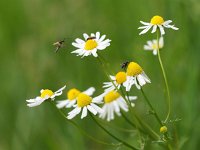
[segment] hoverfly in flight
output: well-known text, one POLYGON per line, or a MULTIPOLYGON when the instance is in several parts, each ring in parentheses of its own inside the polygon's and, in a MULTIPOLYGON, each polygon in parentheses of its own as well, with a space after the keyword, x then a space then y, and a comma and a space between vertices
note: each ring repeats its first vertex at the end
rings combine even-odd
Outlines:
POLYGON ((59 49, 63 47, 64 45, 65 39, 58 41, 52 44, 56 47, 55 52, 57 53, 59 49))

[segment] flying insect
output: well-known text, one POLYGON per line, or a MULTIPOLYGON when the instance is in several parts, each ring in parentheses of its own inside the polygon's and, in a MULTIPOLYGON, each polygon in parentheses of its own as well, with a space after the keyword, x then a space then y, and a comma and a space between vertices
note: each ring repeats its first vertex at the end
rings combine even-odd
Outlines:
POLYGON ((56 47, 55 52, 56 53, 57 53, 59 49, 63 47, 64 45, 65 39, 58 41, 52 44, 56 47))
POLYGON ((126 69, 128 65, 130 62, 131 61, 127 61, 123 63, 122 62, 121 67, 122 69, 126 69))

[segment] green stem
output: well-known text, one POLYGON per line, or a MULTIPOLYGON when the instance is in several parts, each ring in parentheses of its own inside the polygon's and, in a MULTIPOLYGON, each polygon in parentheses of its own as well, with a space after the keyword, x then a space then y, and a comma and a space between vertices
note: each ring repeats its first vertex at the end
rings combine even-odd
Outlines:
POLYGON ((93 116, 93 114, 92 116, 90 112, 91 119, 92 118, 97 125, 109 135, 112 137, 116 140, 120 142, 124 145, 133 150, 138 150, 138 149, 132 146, 126 142, 120 139, 111 133, 98 122, 93 116))
MULTIPOLYGON (((140 120, 138 123, 138 121, 139 117, 136 118, 135 116, 134 120, 137 124, 136 127, 139 127, 139 129, 142 129, 142 126, 146 128, 150 133, 150 136, 154 139, 160 138, 159 137, 147 124, 140 120)), ((103 63, 99 57, 97 57, 99 62, 100 62, 101 65, 105 73, 108 78, 112 83, 116 90, 119 91, 119 90, 114 83, 110 78, 110 76, 108 74, 104 65, 104 63, 107 63, 105 62, 103 63)), ((127 99, 124 93, 122 88, 121 89, 120 87, 121 95, 128 105, 132 113, 132 109, 130 100, 127 100, 127 99)), ((101 57, 104 61, 106 60, 101 57)), ((133 112, 134 116, 136 115, 134 114, 133 112)))
MULTIPOLYGON (((150 127, 144 122, 139 118, 141 117, 138 117, 134 111, 132 105, 131 107, 131 102, 129 98, 129 96, 128 98, 127 96, 128 100, 126 99, 125 98, 126 98, 123 91, 122 87, 121 90, 121 92, 123 96, 124 97, 125 97, 124 99, 125 99, 125 101, 128 101, 127 103, 129 107, 131 112, 133 113, 138 124, 142 125, 144 128, 148 130, 150 136, 154 139, 159 139, 159 135, 155 132, 154 131, 154 130, 150 128, 152 127, 150 127)), ((136 127, 138 128, 137 125, 136 127)))
POLYGON ((150 136, 154 139, 156 140, 160 139, 160 136, 152 129, 151 128, 149 125, 144 122, 138 117, 136 113, 135 112, 135 117, 136 117, 140 124, 142 124, 144 128, 145 128, 150 132, 150 136))
MULTIPOLYGON (((89 138, 95 142, 99 143, 100 144, 112 146, 118 146, 121 144, 112 144, 104 142, 95 138, 88 134, 74 122, 68 119, 66 119, 68 117, 59 109, 58 109, 60 114, 62 115, 60 116, 63 116, 67 122, 71 123, 71 124, 77 128, 81 133, 89 138)), ((53 102, 51 102, 56 108, 57 108, 53 102)))
POLYGON ((136 125, 131 121, 127 118, 123 112, 121 112, 122 116, 129 124, 135 128, 136 128, 136 125))
POLYGON ((170 94, 169 90, 168 83, 166 75, 163 64, 161 59, 159 47, 159 31, 157 31, 157 45, 158 57, 160 65, 164 79, 165 85, 167 92, 167 98, 168 108, 168 112, 166 118, 164 122, 166 123, 168 120, 170 116, 171 110, 171 101, 170 94))
POLYGON ((149 106, 151 110, 152 115, 153 114, 160 125, 163 126, 163 124, 156 112, 149 100, 145 94, 141 86, 141 90, 143 97, 144 95, 144 98, 149 106))

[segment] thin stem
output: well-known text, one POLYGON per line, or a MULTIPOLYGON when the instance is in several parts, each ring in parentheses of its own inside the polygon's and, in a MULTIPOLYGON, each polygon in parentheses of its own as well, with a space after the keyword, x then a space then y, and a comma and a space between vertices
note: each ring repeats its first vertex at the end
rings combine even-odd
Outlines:
POLYGON ((151 130, 151 127, 140 119, 135 112, 135 116, 139 122, 139 123, 143 125, 143 127, 144 127, 150 132, 150 136, 154 139, 158 140, 160 137, 152 128, 151 130))
POLYGON ((161 126, 163 126, 163 124, 159 117, 158 116, 155 110, 147 97, 144 92, 141 86, 141 90, 143 97, 144 95, 144 98, 149 106, 151 110, 151 112, 155 117, 157 121, 158 121, 161 126))
POLYGON ((132 133, 130 132, 135 132, 135 130, 133 129, 126 129, 121 127, 115 126, 111 124, 109 123, 111 122, 107 122, 99 120, 100 123, 105 124, 105 126, 107 126, 115 130, 115 129, 122 132, 127 132, 132 133))
MULTIPOLYGON (((142 125, 143 127, 149 131, 150 136, 154 139, 159 139, 159 135, 144 122, 139 118, 141 117, 138 117, 134 111, 132 105, 131 107, 131 102, 128 96, 127 95, 127 99, 124 100, 129 101, 127 102, 131 112, 133 113, 138 124, 142 125)), ((126 98, 124 94, 122 87, 121 89, 122 95, 126 98)), ((137 125, 136 127, 138 128, 137 125)))
POLYGON ((169 90, 168 83, 166 75, 163 64, 161 59, 159 47, 159 31, 157 31, 157 45, 158 57, 160 65, 164 79, 165 85, 167 92, 167 98, 168 108, 168 112, 166 118, 164 122, 166 123, 168 120, 170 116, 171 110, 171 101, 170 94, 169 90))
MULTIPOLYGON (((119 146, 120 144, 121 143, 117 144, 113 144, 112 142, 112 144, 104 142, 95 138, 88 134, 74 122, 72 120, 66 119, 67 117, 59 108, 58 110, 62 117, 63 116, 64 117, 66 121, 70 123, 78 129, 81 133, 89 138, 95 142, 99 143, 100 144, 111 146, 119 146)), ((57 108, 53 102, 51 102, 56 108, 57 108)))
POLYGON ((137 150, 138 150, 138 149, 132 146, 126 142, 120 139, 111 133, 98 122, 93 116, 93 114, 92 116, 90 112, 91 119, 92 118, 97 125, 109 135, 115 139, 116 140, 120 142, 124 145, 130 148, 130 149, 137 150))
POLYGON ((131 125, 135 128, 136 128, 136 125, 131 121, 127 118, 123 112, 121 112, 123 118, 131 125))
MULTIPOLYGON (((146 123, 140 120, 141 121, 137 121, 139 120, 139 117, 136 117, 134 119, 134 120, 137 124, 136 127, 138 128, 139 125, 139 129, 142 130, 142 127, 146 128, 150 133, 150 136, 154 139, 159 138, 159 137, 146 123)), ((101 65, 105 73, 108 78, 112 83, 116 90, 119 91, 119 90, 114 83, 110 78, 110 77, 107 72, 105 67, 104 64, 99 57, 97 57, 99 62, 100 62, 101 65)), ((124 93, 122 88, 120 88, 121 94, 121 95, 128 105, 131 111, 132 112, 133 112, 132 110, 132 108, 130 100, 126 98, 125 93, 124 93)), ((106 60, 101 57, 104 61, 106 60)), ((134 116, 136 115, 134 114, 136 113, 132 113, 135 115, 134 116)))

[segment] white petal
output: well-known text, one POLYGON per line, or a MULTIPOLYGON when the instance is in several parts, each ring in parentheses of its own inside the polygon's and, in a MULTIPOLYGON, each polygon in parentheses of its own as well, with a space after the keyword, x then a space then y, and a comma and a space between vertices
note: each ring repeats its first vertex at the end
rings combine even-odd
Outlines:
POLYGON ((137 96, 129 96, 129 100, 132 101, 137 99, 137 96))
POLYGON ((82 40, 83 39, 78 38, 74 40, 79 44, 84 44, 86 42, 82 40))
POLYGON ((104 83, 103 88, 105 88, 113 86, 112 82, 104 82, 103 85, 104 83))
POLYGON ((87 116, 87 108, 86 105, 83 109, 82 113, 81 118, 82 119, 87 116))
POLYGON ((69 115, 74 114, 79 114, 81 110, 81 107, 75 107, 72 111, 68 113, 69 115))
POLYGON ((159 40, 159 48, 163 48, 164 44, 164 40, 162 35, 159 40))
POLYGON ((151 83, 150 79, 149 78, 145 73, 144 70, 141 75, 142 75, 146 82, 151 83))
POLYGON ((115 101, 113 101, 114 109, 115 107, 115 112, 120 112, 120 109, 118 103, 115 101))
POLYGON ((148 27, 139 33, 139 35, 144 34, 149 31, 152 26, 153 25, 149 25, 148 27))
POLYGON ((112 80, 116 80, 115 76, 110 75, 110 79, 112 80))
POLYGON ((99 115, 100 118, 105 119, 105 118, 107 114, 107 104, 103 104, 105 105, 101 108, 105 111, 99 115))
POLYGON ((92 102, 97 103, 101 103, 103 99, 103 98, 106 94, 106 92, 103 93, 98 96, 93 98, 92 102))
POLYGON ((82 92, 87 95, 92 96, 95 91, 95 88, 93 87, 88 88, 86 91, 82 92))
POLYGON ((39 105, 45 101, 47 99, 45 99, 38 97, 35 99, 36 100, 27 104, 28 107, 34 107, 39 105))
POLYGON ((148 45, 144 45, 144 50, 153 50, 151 49, 153 48, 148 45))
POLYGON ((142 86, 146 84, 146 83, 142 75, 138 75, 137 78, 138 81, 140 86, 142 86))
POLYGON ((68 104, 67 103, 66 108, 70 108, 73 107, 76 102, 76 99, 72 100, 70 100, 68 104))
POLYGON ((98 49, 96 49, 92 51, 92 55, 95 57, 98 57, 97 50, 98 49))
POLYGON ((85 33, 84 32, 83 36, 86 41, 89 37, 89 35, 85 33))
POLYGON ((110 121, 111 119, 111 113, 112 105, 109 104, 107 107, 107 121, 110 121))
POLYGON ((66 85, 64 86, 55 92, 53 93, 60 94, 61 95, 63 90, 66 88, 66 85))
POLYGON ((137 28, 139 29, 146 29, 149 25, 145 26, 141 26, 137 28))
POLYGON ((150 24, 150 23, 142 21, 139 22, 142 23, 144 25, 145 25, 149 26, 150 24))
POLYGON ((164 36, 165 32, 163 26, 159 25, 158 25, 162 36, 163 34, 164 36))
POLYGON ((99 40, 100 36, 100 32, 96 32, 96 37, 95 35, 97 42, 99 40))
POLYGON ((56 107, 60 109, 61 108, 65 107, 69 102, 68 98, 67 100, 65 100, 57 101, 56 107))
POLYGON ((157 55, 157 50, 153 50, 153 54, 156 55, 157 55))
POLYGON ((114 107, 115 106, 111 105, 110 110, 110 119, 113 120, 114 118, 114 107))
POLYGON ((117 101, 117 102, 120 108, 127 112, 128 110, 128 106, 127 105, 122 98, 118 100, 117 101))
POLYGON ((104 112, 103 109, 102 109, 98 106, 95 104, 91 103, 90 105, 99 113, 103 113, 104 112))
POLYGON ((164 22, 163 25, 167 25, 171 23, 172 21, 173 20, 168 20, 164 22))
POLYGON ((151 33, 155 33, 157 28, 157 25, 154 25, 151 33))
POLYGON ((95 34, 93 33, 91 33, 91 37, 95 37, 95 34))
POLYGON ((88 105, 87 106, 88 110, 95 115, 97 114, 97 112, 92 106, 88 105))
POLYGON ((83 48, 83 44, 75 43, 73 41, 72 45, 77 48, 82 49, 83 48))
POLYGON ((98 42, 101 42, 105 39, 106 35, 102 35, 100 39, 99 38, 98 42))

